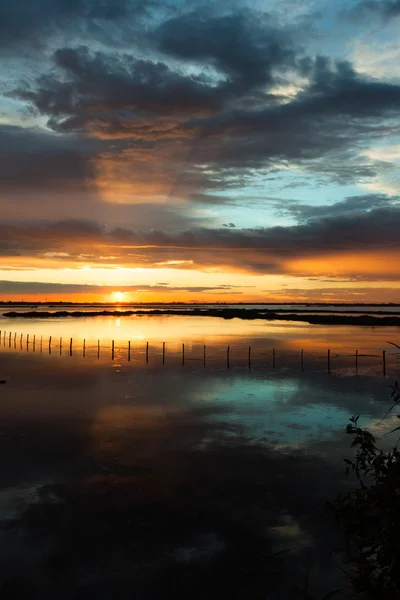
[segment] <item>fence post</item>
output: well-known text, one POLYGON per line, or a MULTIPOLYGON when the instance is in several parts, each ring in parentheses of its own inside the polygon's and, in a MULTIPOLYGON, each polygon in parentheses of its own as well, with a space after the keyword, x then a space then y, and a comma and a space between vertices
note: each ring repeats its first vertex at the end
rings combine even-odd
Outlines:
POLYGON ((304 349, 302 349, 301 352, 301 370, 304 371, 304 349))
POLYGON ((203 365, 205 369, 206 363, 206 345, 204 345, 203 350, 203 365))
POLYGON ((386 376, 386 352, 387 351, 383 350, 382 355, 383 371, 383 375, 386 376))
POLYGON ((275 369, 276 360, 275 349, 275 348, 272 349, 273 363, 273 369, 275 369))
POLYGON ((330 360, 331 356, 331 352, 329 348, 328 350, 328 355, 327 359, 328 365, 328 372, 330 372, 331 368, 331 362, 330 360))
POLYGON ((149 357, 149 343, 147 340, 146 345, 146 364, 148 363, 149 357))
POLYGON ((10 331, 9 336, 9 347, 11 347, 11 338, 12 334, 10 331))
POLYGON ((14 347, 16 347, 16 338, 17 334, 15 331, 14 336, 14 347))
POLYGON ((85 357, 86 351, 86 341, 84 338, 83 343, 83 357, 85 357))
POLYGON ((28 351, 29 341, 29 334, 27 334, 27 338, 26 345, 28 351))
POLYGON ((132 342, 128 341, 128 361, 130 361, 131 357, 131 343, 132 342))
POLYGON ((34 335, 33 340, 33 352, 35 352, 36 336, 37 335, 34 335))
POLYGON ((185 346, 183 342, 182 347, 182 365, 186 364, 185 363, 185 346))
POLYGON ((51 346, 52 338, 50 335, 49 340, 49 354, 51 354, 51 346))
POLYGON ((72 356, 73 339, 74 338, 70 338, 70 356, 72 356))
POLYGON ((165 342, 163 342, 162 347, 162 363, 164 366, 165 362, 165 342))
POLYGON ((229 370, 230 366, 230 347, 228 344, 227 351, 227 367, 229 370))
POLYGON ((99 360, 100 354, 100 341, 98 338, 97 353, 97 357, 99 360))
POLYGON ((115 343, 113 339, 112 341, 112 360, 114 360, 115 352, 115 343))

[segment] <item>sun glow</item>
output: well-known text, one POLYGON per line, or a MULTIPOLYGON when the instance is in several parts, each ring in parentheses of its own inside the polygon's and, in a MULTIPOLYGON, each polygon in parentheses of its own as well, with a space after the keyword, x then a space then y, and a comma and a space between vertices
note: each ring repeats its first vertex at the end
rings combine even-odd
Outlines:
POLYGON ((124 293, 119 291, 116 291, 112 293, 115 301, 120 302, 124 299, 124 293))

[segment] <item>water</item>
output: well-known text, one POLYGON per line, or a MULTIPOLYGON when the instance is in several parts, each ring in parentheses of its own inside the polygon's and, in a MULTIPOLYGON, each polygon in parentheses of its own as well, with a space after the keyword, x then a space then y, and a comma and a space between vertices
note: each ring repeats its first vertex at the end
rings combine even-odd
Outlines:
MULTIPOLYGON (((351 456, 350 441, 343 432, 351 414, 361 414, 360 423, 381 435, 394 427, 395 417, 381 421, 390 404, 390 387, 398 375, 398 354, 388 354, 387 377, 383 377, 380 353, 387 340, 399 341, 395 329, 308 326, 304 324, 230 321, 191 317, 130 317, 28 322, 13 321, 6 329, 20 332, 78 340, 71 357, 68 344, 60 350, 56 340, 49 355, 47 344, 22 346, 1 342, 0 378, 8 382, 0 386, 0 510, 3 522, 0 551, 4 598, 27 594, 42 598, 162 598, 253 598, 290 599, 289 586, 302 581, 307 567, 315 593, 326 593, 343 584, 340 571, 329 557, 330 550, 339 544, 338 535, 324 511, 324 502, 352 485, 344 472, 343 458, 351 456), (356 346, 380 355, 361 358, 357 375, 351 350, 356 346), (333 368, 327 372, 325 348, 332 348, 333 368), (225 346, 229 342, 233 349, 230 368, 226 366, 225 346), (85 336, 91 341, 84 359, 79 343, 85 336), (307 348, 303 372, 299 363, 298 348, 307 348), (114 337, 119 340, 112 360, 108 343, 114 337), (167 340, 166 362, 162 365, 161 340, 167 340), (181 364, 180 345, 186 339, 186 362, 181 364), (207 367, 202 362, 202 342, 207 341, 207 367), (132 339, 132 360, 127 362, 127 339, 132 339), (277 364, 272 368, 270 349, 277 348, 277 364), (150 356, 146 363, 144 340, 150 340, 150 356), (251 370, 247 363, 248 343, 253 351, 251 370), (100 336, 102 341, 100 358, 94 343, 100 336), (280 550, 289 550, 278 558, 271 557, 280 550)), ((383 436, 383 444, 391 443, 390 436, 383 436)))

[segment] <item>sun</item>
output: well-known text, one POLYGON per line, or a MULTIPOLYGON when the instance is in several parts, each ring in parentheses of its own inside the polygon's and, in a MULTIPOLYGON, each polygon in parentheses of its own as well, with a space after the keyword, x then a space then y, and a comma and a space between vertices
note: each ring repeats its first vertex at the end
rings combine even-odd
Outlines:
POLYGON ((124 296, 124 293, 119 291, 115 291, 114 293, 113 291, 113 296, 115 300, 115 301, 119 302, 123 300, 124 296))

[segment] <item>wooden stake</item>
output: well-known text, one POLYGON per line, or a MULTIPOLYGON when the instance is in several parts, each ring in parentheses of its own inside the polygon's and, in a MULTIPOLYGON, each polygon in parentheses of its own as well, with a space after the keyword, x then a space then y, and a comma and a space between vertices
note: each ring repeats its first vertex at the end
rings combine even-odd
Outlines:
POLYGON ((162 347, 162 363, 164 366, 165 362, 165 342, 163 342, 162 347))
POLYGON ((60 346, 60 355, 62 355, 62 337, 60 337, 59 348, 60 346))
POLYGON ((131 357, 131 343, 132 342, 128 341, 128 361, 130 361, 131 357))
POLYGON ((383 371, 383 375, 386 376, 386 352, 384 349, 382 355, 383 371))
POLYGON ((183 342, 182 347, 182 365, 184 365, 185 361, 185 346, 183 342))
POLYGON ((11 338, 12 334, 10 331, 9 336, 9 345, 11 348, 11 338))
POLYGON ((33 352, 35 352, 36 336, 37 335, 34 335, 33 340, 33 352))
POLYGON ((51 354, 51 346, 52 338, 50 335, 49 340, 49 354, 51 354))
POLYGON ((329 348, 328 351, 328 355, 327 359, 328 365, 328 370, 330 373, 331 367, 331 361, 330 363, 331 352, 329 348))
POLYGON ((230 347, 228 344, 227 351, 227 367, 229 370, 230 366, 230 347))
POLYGON ((22 346, 23 334, 24 333, 21 333, 20 339, 20 343, 22 346))
POLYGON ((203 365, 205 368, 206 364, 206 345, 204 345, 203 352, 203 365))
POLYGON ((15 331, 14 336, 14 348, 16 345, 16 338, 17 334, 15 331))
POLYGON ((83 357, 85 357, 86 351, 86 341, 84 338, 83 343, 83 357))
POLYGON ((73 338, 70 338, 70 356, 72 356, 73 340, 73 338))
POLYGON ((100 356, 100 341, 98 338, 97 353, 97 357, 99 360, 100 356))
POLYGON ((302 349, 301 352, 301 369, 303 372, 304 368, 304 349, 302 349))
POLYGON ((273 361, 273 369, 275 369, 276 357, 275 352, 275 348, 272 349, 273 361))
POLYGON ((115 350, 115 344, 113 339, 112 341, 112 360, 114 360, 115 350))
POLYGON ((146 363, 148 363, 149 355, 149 342, 146 342, 146 363))

